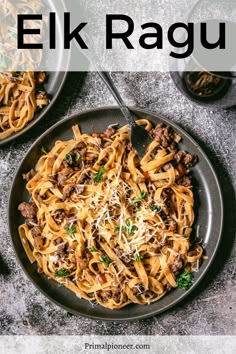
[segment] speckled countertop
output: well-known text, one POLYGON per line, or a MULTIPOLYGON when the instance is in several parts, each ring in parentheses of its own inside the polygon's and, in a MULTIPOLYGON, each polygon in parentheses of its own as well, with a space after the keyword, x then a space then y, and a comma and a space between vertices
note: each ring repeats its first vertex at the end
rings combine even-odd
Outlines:
POLYGON ((0 255, 0 334, 24 334, 28 335, 45 334, 69 335, 76 334, 121 334, 130 335, 134 334, 153 335, 229 335, 236 334, 235 321, 236 316, 235 305, 236 288, 235 273, 235 262, 236 254, 234 245, 235 227, 235 210, 234 191, 236 186, 235 145, 235 133, 236 109, 217 111, 213 111, 194 105, 179 93, 168 74, 158 73, 118 73, 112 74, 127 104, 147 109, 162 114, 176 122, 194 137, 203 148, 213 163, 222 185, 226 212, 224 227, 223 241, 211 271, 198 289, 185 301, 176 307, 160 316, 141 321, 120 324, 96 321, 74 316, 68 318, 64 311, 45 298, 26 277, 18 264, 10 242, 7 226, 7 210, 8 194, 13 176, 25 153, 37 136, 59 119, 72 113, 94 107, 115 104, 106 88, 95 73, 84 74, 80 73, 70 73, 62 93, 50 114, 26 135, 9 146, 5 146, 0 148, 0 255))

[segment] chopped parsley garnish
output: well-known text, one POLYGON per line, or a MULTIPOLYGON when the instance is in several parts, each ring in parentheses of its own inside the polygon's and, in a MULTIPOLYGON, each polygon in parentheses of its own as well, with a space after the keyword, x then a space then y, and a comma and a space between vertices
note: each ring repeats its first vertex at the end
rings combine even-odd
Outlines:
POLYGON ((98 251, 93 245, 90 249, 90 252, 98 252, 98 251))
POLYGON ((139 204, 146 196, 146 192, 145 191, 141 191, 140 193, 140 197, 139 197, 135 199, 134 198, 134 202, 133 200, 134 204, 139 204))
POLYGON ((66 161, 70 164, 73 164, 73 158, 71 154, 66 154, 65 158, 63 159, 66 161))
POLYGON ((154 205, 152 207, 151 205, 151 210, 157 212, 161 210, 162 209, 158 206, 154 205))
POLYGON ((120 232, 121 228, 121 226, 116 226, 115 230, 116 232, 120 232))
POLYGON ((132 223, 133 222, 126 222, 125 226, 126 230, 126 232, 129 236, 130 235, 134 232, 134 227, 132 223))
POLYGON ((76 232, 76 228, 72 225, 73 226, 69 226, 67 229, 65 233, 68 234, 74 234, 76 232))
POLYGON ((43 146, 41 146, 41 152, 46 155, 47 153, 47 152, 43 146))
POLYGON ((54 276, 57 277, 66 277, 64 276, 68 275, 69 272, 68 271, 66 268, 61 268, 59 271, 55 271, 54 276))
POLYGON ((103 166, 102 166, 98 172, 94 175, 94 182, 97 183, 101 182, 103 180, 103 176, 105 172, 105 170, 103 166))
POLYGON ((176 280, 177 280, 177 286, 180 288, 187 290, 189 289, 193 282, 193 277, 192 273, 188 271, 185 271, 179 275, 176 280))
POLYGON ((81 154, 78 152, 77 151, 76 157, 76 161, 79 161, 81 158, 81 154))
POLYGON ((100 261, 104 263, 108 266, 110 265, 111 261, 107 256, 101 256, 100 259, 100 261))
POLYGON ((134 259, 135 261, 139 261, 143 259, 143 255, 142 257, 137 249, 134 255, 134 259))

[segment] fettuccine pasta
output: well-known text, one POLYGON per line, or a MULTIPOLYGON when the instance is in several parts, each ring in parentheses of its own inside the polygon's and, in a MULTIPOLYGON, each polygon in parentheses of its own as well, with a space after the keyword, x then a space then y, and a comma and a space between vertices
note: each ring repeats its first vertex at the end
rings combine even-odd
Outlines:
POLYGON ((96 301, 101 305, 110 309, 119 309, 131 303, 143 305, 159 300, 170 290, 177 287, 177 277, 183 269, 193 270, 201 259, 203 250, 199 244, 191 244, 190 237, 194 220, 194 200, 188 169, 196 163, 196 157, 183 151, 178 151, 177 144, 181 138, 169 128, 161 124, 154 129, 148 120, 142 119, 137 122, 153 134, 154 138, 144 157, 140 160, 130 144, 130 131, 128 125, 117 129, 110 126, 104 134, 82 134, 78 126, 73 127, 74 138, 67 141, 57 141, 50 151, 44 151, 35 168, 23 176, 28 181, 26 187, 31 196, 30 203, 23 202, 18 208, 27 221, 19 227, 19 233, 25 250, 31 262, 38 262, 38 271, 74 292, 78 297, 91 301, 96 301))

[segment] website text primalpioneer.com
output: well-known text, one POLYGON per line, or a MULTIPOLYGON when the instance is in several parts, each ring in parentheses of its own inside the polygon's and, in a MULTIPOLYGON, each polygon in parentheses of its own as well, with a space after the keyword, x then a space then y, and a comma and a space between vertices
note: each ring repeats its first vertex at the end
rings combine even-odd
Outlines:
POLYGON ((93 343, 86 343, 88 342, 84 343, 84 349, 87 350, 104 350, 108 351, 113 350, 142 350, 147 349, 145 350, 150 350, 151 348, 149 344, 120 344, 108 343, 106 342, 102 344, 100 342, 99 344, 93 343))

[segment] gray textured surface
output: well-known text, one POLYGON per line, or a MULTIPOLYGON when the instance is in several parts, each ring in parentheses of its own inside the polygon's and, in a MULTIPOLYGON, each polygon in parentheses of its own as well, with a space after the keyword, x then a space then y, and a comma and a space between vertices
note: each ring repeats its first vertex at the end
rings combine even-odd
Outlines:
POLYGON ((62 94, 49 115, 34 129, 20 140, 0 149, 0 237, 0 334, 98 334, 141 334, 146 335, 156 334, 165 335, 170 334, 175 335, 182 334, 203 335, 236 334, 235 321, 236 316, 235 305, 236 286, 235 275, 235 246, 233 249, 235 215, 234 190, 236 186, 235 149, 235 120, 236 110, 232 109, 227 111, 211 111, 194 105, 179 93, 172 82, 168 74, 154 73, 115 73, 114 77, 127 103, 136 106, 160 113, 176 122, 192 135, 200 144, 208 155, 214 165, 222 185, 226 210, 224 233, 220 250, 210 272, 198 290, 185 301, 173 309, 159 316, 138 322, 118 324, 90 320, 73 316, 69 317, 59 308, 48 300, 30 283, 17 263, 16 258, 12 249, 7 228, 7 203, 9 190, 13 176, 23 156, 38 135, 63 116, 89 108, 112 104, 115 103, 96 74, 70 74, 62 94))

